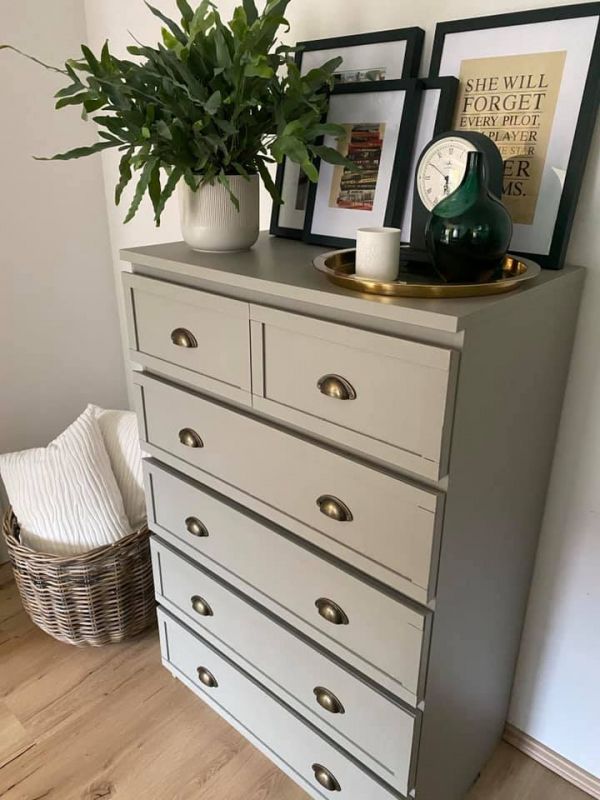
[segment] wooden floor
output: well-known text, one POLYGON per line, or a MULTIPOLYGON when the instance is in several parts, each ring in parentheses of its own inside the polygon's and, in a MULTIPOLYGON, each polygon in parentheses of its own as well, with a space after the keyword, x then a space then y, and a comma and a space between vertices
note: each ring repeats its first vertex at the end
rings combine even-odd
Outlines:
MULTIPOLYGON (((121 800, 306 800, 306 794, 160 666, 156 631, 127 644, 98 649, 79 649, 58 643, 35 628, 23 612, 8 567, 0 567, 0 797, 4 800, 99 800, 112 797, 121 800)), ((590 800, 587 796, 507 745, 502 744, 467 800, 590 800)))

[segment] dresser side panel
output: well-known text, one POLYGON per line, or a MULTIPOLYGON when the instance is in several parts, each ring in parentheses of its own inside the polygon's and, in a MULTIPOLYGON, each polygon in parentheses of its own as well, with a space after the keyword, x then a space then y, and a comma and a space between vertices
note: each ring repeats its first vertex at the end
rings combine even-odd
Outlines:
POLYGON ((462 800, 497 745, 504 727, 532 573, 577 318, 583 273, 572 273, 511 305, 504 316, 484 317, 467 331, 461 360, 436 601, 417 774, 416 798, 423 800, 462 800))

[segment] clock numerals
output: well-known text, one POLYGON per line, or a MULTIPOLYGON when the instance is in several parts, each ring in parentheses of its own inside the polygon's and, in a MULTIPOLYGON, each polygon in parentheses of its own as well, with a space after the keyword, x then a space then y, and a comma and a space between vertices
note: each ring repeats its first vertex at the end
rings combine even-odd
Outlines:
POLYGON ((477 148, 468 141, 457 136, 448 136, 440 139, 432 144, 429 149, 425 151, 420 161, 417 176, 417 186, 420 199, 427 210, 431 211, 433 207, 455 190, 461 182, 464 174, 467 152, 477 148))

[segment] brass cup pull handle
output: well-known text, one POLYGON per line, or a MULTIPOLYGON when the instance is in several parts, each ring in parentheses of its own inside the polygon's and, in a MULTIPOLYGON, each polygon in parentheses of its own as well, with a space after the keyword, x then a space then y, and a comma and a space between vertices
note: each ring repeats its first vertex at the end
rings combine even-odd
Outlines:
POLYGON ((332 495, 325 494, 320 496, 316 502, 321 513, 336 521, 343 522, 348 522, 353 520, 353 515, 349 508, 344 502, 332 495))
POLYGON ((336 625, 345 625, 349 624, 349 618, 340 606, 333 601, 327 598, 320 598, 314 602, 319 614, 319 615, 329 622, 336 625))
POLYGON ((179 431, 179 441, 185 446, 192 448, 201 448, 205 446, 200 436, 191 428, 184 428, 179 431))
POLYGON ((203 598, 197 595, 193 595, 191 599, 191 605, 195 612, 202 616, 213 616, 213 612, 211 607, 207 601, 203 598))
POLYGON ((317 387, 321 393, 331 398, 341 400, 352 400, 356 399, 357 395, 355 390, 351 383, 341 376, 333 374, 328 374, 321 377, 317 382, 317 387))
POLYGON ((333 714, 345 714, 345 709, 342 703, 334 694, 324 687, 318 686, 313 691, 318 704, 327 711, 333 714))
POLYGON ((185 519, 185 525, 188 532, 192 535, 198 537, 208 537, 209 535, 208 529, 206 527, 198 518, 191 516, 185 519))
POLYGON ((218 683, 216 679, 212 673, 206 668, 201 666, 197 668, 198 678, 203 685, 209 688, 214 688, 218 687, 218 683))
POLYGON ((316 781, 324 788, 329 791, 341 791, 341 786, 333 774, 325 767, 320 764, 316 763, 312 765, 312 767, 316 781))
POLYGON ((193 334, 188 330, 184 328, 176 328, 171 333, 171 340, 174 345, 184 348, 197 348, 198 344, 197 340, 193 334))

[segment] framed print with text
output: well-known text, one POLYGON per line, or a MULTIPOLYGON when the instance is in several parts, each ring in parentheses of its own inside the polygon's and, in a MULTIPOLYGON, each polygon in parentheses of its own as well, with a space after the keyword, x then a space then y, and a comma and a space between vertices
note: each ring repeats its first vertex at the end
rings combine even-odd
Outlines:
MULTIPOLYGON (((303 74, 338 56, 342 57, 343 61, 335 77, 338 85, 409 78, 417 75, 421 60, 424 32, 421 28, 412 27, 378 32, 300 42, 296 60, 303 74)), ((285 159, 277 168, 275 183, 283 201, 283 205, 273 204, 270 231, 274 235, 298 239, 302 237, 309 186, 309 180, 294 162, 285 159)))
POLYGON ((431 77, 451 75, 459 78, 460 84, 452 127, 457 130, 477 131, 491 137, 500 150, 504 161, 503 201, 513 217, 514 231, 510 251, 530 256, 547 268, 562 268, 600 100, 600 2, 581 4, 440 23, 436 27, 430 72, 431 77))
POLYGON ((420 104, 419 80, 412 79, 337 85, 331 94, 327 122, 339 124, 345 128, 346 136, 338 141, 332 137, 325 137, 325 144, 338 150, 359 168, 354 170, 320 161, 318 183, 310 184, 303 237, 306 242, 342 248, 354 246, 358 227, 386 226, 399 227, 402 216, 420 104))

